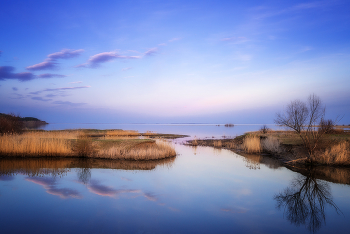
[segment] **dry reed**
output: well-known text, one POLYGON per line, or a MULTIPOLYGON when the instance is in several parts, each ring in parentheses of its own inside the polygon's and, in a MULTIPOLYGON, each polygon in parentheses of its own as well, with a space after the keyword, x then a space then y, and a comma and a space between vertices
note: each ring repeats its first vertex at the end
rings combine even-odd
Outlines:
POLYGON ((342 142, 342 143, 332 146, 321 153, 319 153, 312 159, 322 164, 337 165, 350 165, 350 156, 349 143, 345 142, 342 142))
POLYGON ((248 136, 246 137, 245 137, 241 146, 242 147, 240 148, 249 153, 259 153, 263 150, 262 149, 260 141, 260 138, 257 136, 248 136))
POLYGON ((228 148, 229 149, 236 149, 237 147, 236 143, 232 141, 228 141, 230 142, 224 142, 224 147, 228 148))
POLYGON ((109 135, 118 137, 125 133, 124 139, 109 141, 98 140, 93 141, 90 134, 85 131, 47 131, 27 132, 21 135, 4 135, 0 136, 0 156, 25 157, 41 157, 45 156, 54 157, 79 157, 100 158, 123 159, 140 160, 161 159, 169 157, 176 156, 175 148, 166 142, 159 141, 130 139, 130 135, 138 133, 135 131, 127 131, 124 133, 121 130, 117 131, 108 131, 109 135))
POLYGON ((222 146, 222 141, 221 140, 217 140, 213 142, 214 147, 216 147, 221 148, 222 146))
POLYGON ((6 135, 0 136, 0 154, 8 156, 15 156, 19 157, 28 156, 72 156, 73 153, 70 140, 61 138, 43 138, 37 133, 26 133, 22 135, 6 135))
POLYGON ((137 147, 133 147, 129 148, 126 144, 120 144, 113 146, 109 148, 100 149, 95 157, 102 158, 115 159, 138 160, 150 160, 159 159, 176 156, 175 148, 167 142, 158 140, 154 143, 147 143, 137 147))

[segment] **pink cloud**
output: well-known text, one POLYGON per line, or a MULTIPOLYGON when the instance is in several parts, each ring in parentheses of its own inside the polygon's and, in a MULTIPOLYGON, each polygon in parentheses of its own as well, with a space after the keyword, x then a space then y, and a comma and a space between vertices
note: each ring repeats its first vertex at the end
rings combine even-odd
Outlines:
POLYGON ((49 70, 56 69, 58 63, 55 62, 59 59, 68 59, 76 57, 80 55, 84 50, 81 49, 77 50, 64 49, 59 52, 53 53, 48 55, 44 62, 39 63, 31 66, 26 67, 27 70, 34 70, 32 71, 41 70, 49 70))
POLYGON ((158 52, 158 48, 154 47, 156 48, 152 48, 145 52, 145 56, 148 56, 156 54, 158 52))
POLYGON ((103 63, 111 61, 115 59, 139 59, 143 57, 139 56, 127 56, 121 55, 115 52, 104 52, 91 56, 87 62, 87 63, 82 64, 75 66, 78 67, 89 67, 94 68, 99 67, 101 63, 103 63))

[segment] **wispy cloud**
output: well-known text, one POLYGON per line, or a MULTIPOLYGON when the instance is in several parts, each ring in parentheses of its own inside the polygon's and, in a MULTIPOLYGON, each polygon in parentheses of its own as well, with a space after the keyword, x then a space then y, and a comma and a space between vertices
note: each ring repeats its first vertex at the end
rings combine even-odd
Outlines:
POLYGON ((127 68, 123 68, 122 71, 126 71, 132 69, 132 67, 125 67, 127 68))
POLYGON ((59 78, 68 77, 65 75, 56 74, 44 73, 46 74, 41 74, 36 77, 40 78, 59 78))
POLYGON ((76 50, 64 49, 59 52, 53 53, 48 55, 48 58, 52 60, 63 59, 68 59, 72 58, 77 57, 82 53, 85 51, 82 49, 76 50))
POLYGON ((64 49, 59 52, 53 53, 48 55, 44 62, 39 63, 31 66, 26 67, 27 70, 37 71, 38 70, 51 70, 56 69, 58 68, 58 64, 56 61, 59 59, 68 59, 76 57, 80 55, 84 50, 81 49, 77 50, 64 49))
POLYGON ((173 38, 167 41, 172 42, 177 41, 183 39, 181 38, 173 38))
POLYGON ((235 44, 241 44, 248 41, 249 40, 245 37, 227 37, 220 40, 226 42, 227 42, 235 44))
POLYGON ((101 53, 91 56, 87 62, 87 63, 82 64, 75 66, 78 67, 87 67, 94 68, 98 67, 103 63, 111 61, 115 59, 139 59, 143 57, 139 56, 129 56, 121 55, 116 52, 105 52, 101 53))
POLYGON ((67 101, 55 101, 51 103, 55 104, 60 105, 75 106, 73 107, 85 105, 88 103, 75 103, 67 101))
POLYGON ((35 95, 45 92, 61 91, 69 90, 73 90, 80 89, 90 88, 92 86, 79 86, 77 87, 68 87, 54 88, 52 89, 48 88, 43 90, 35 91, 37 92, 32 92, 29 94, 33 94, 35 95))
POLYGON ((154 48, 152 48, 145 52, 145 56, 148 56, 156 54, 158 52, 158 48, 156 47, 154 48))
POLYGON ((37 71, 40 70, 50 70, 57 69, 57 63, 55 61, 47 60, 49 61, 45 61, 31 66, 26 67, 27 70, 37 71))
POLYGON ((48 102, 46 101, 50 101, 53 99, 45 99, 41 97, 33 97, 30 99, 34 100, 48 102))
POLYGON ((31 80, 36 78, 36 77, 33 73, 29 72, 14 73, 15 68, 11 66, 0 66, 0 81, 3 80, 9 79, 22 81, 22 82, 31 80))
POLYGON ((14 91, 18 91, 18 88, 16 87, 12 87, 13 92, 14 91))
POLYGON ((262 19, 281 15, 291 13, 295 13, 301 11, 309 10, 312 9, 325 8, 330 6, 336 3, 338 1, 313 1, 315 2, 304 3, 293 5, 293 6, 281 9, 273 9, 265 7, 261 7, 254 9, 258 11, 258 13, 256 13, 254 18, 257 19, 262 19))
POLYGON ((73 82, 69 82, 70 84, 74 84, 83 83, 82 81, 77 81, 73 82))

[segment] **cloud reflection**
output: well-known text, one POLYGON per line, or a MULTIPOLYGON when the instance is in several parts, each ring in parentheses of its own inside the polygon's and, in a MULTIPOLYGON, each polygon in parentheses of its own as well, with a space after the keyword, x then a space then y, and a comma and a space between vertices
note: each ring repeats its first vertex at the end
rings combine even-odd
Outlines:
POLYGON ((58 196, 63 199, 71 198, 75 198, 79 199, 82 198, 82 197, 78 191, 72 189, 66 188, 57 188, 56 185, 56 179, 51 177, 27 177, 26 180, 34 183, 43 186, 47 193, 49 194, 58 196))
POLYGON ((133 198, 135 198, 141 196, 145 197, 146 199, 150 201, 156 202, 158 201, 158 197, 154 194, 149 192, 143 192, 142 190, 136 189, 116 189, 110 186, 102 185, 99 181, 95 180, 91 180, 89 185, 86 187, 90 190, 89 191, 93 193, 101 196, 105 196, 117 198, 122 194, 134 194, 133 198))
POLYGON ((10 181, 14 179, 14 176, 0 175, 0 181, 10 181))
POLYGON ((106 186, 99 183, 101 182, 94 180, 92 180, 90 184, 88 186, 89 191, 96 194, 101 196, 118 197, 120 194, 125 193, 141 193, 141 190, 123 189, 115 189, 110 186, 106 186))
POLYGON ((246 213, 248 210, 244 208, 222 208, 221 211, 231 213, 246 213))

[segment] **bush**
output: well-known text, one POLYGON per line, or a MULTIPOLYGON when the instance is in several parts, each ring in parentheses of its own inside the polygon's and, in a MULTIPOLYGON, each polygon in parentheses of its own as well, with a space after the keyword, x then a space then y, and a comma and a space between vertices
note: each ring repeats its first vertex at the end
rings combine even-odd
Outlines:
POLYGON ((20 117, 13 114, 1 114, 0 117, 0 134, 8 134, 21 133, 23 132, 24 124, 20 117))
POLYGON ((261 144, 264 151, 266 151, 270 153, 277 154, 281 153, 280 143, 278 139, 272 136, 268 136, 267 138, 263 139, 261 144))
POLYGON ((269 132, 271 130, 265 125, 263 125, 260 130, 261 133, 265 134, 269 132))

